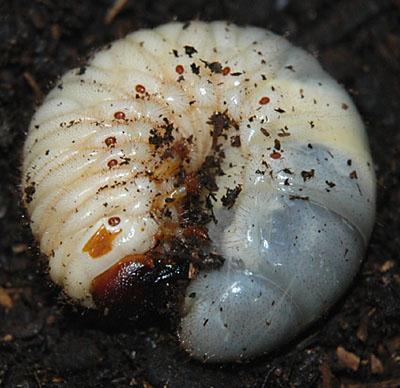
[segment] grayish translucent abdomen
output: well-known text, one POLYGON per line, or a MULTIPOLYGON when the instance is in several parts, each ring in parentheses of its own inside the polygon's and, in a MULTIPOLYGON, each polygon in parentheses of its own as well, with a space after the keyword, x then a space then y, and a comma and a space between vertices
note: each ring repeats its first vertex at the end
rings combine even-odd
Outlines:
POLYGON ((373 223, 375 190, 373 173, 368 162, 349 160, 340 151, 315 144, 292 144, 284 161, 280 159, 271 163, 275 167, 274 174, 266 174, 269 169, 251 162, 242 179, 243 189, 234 207, 234 211, 221 208, 216 213, 217 224, 210 226, 210 234, 217 250, 226 260, 221 270, 203 274, 193 281, 187 291, 181 335, 185 347, 197 357, 212 362, 234 361, 262 354, 272 350, 291 339, 307 325, 322 315, 344 292, 356 273, 363 258, 373 223), (353 171, 359 171, 359 176, 355 180, 353 171))

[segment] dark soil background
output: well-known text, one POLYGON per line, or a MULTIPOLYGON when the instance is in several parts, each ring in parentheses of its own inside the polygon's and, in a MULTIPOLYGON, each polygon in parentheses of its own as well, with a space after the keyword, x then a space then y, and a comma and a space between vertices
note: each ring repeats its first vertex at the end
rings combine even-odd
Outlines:
POLYGON ((162 387, 336 387, 400 387, 400 281, 399 262, 400 240, 400 147, 400 0, 219 0, 112 1, 48 0, 0 0, 0 386, 9 387, 162 387), (301 338, 277 353, 246 364, 222 366, 208 366, 190 360, 180 349, 165 323, 153 321, 134 325, 128 320, 114 321, 68 306, 50 283, 40 264, 39 256, 19 205, 19 169, 23 140, 35 107, 57 78, 70 68, 82 65, 93 50, 138 28, 153 26, 176 19, 187 21, 195 18, 206 20, 227 19, 240 24, 251 24, 272 29, 317 55, 325 68, 349 90, 366 122, 377 172, 379 197, 376 226, 366 260, 352 288, 330 313, 301 338))

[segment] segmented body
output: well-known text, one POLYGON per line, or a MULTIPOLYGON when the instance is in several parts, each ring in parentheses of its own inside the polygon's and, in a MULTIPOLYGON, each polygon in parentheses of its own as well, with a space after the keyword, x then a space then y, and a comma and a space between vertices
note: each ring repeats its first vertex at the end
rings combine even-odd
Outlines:
MULTIPOLYGON (((219 270, 201 272, 189 285, 184 307, 180 337, 184 346, 196 357, 214 361, 227 361, 260 354, 273 348, 317 317, 337 299, 357 271, 373 226, 375 197, 374 174, 364 127, 355 107, 343 89, 324 72, 313 57, 270 32, 258 28, 240 27, 223 22, 171 23, 154 29, 136 32, 96 53, 86 68, 69 71, 49 94, 32 121, 24 151, 23 175, 24 197, 33 230, 43 253, 49 257, 50 276, 70 297, 80 300, 85 306, 95 306, 93 282, 100 277, 102 285, 108 281, 104 274, 127 262, 139 266, 152 266, 147 255, 160 241, 160 230, 167 224, 179 225, 179 209, 169 204, 187 195, 188 186, 181 183, 177 172, 194 173, 204 164, 207 156, 218 153, 222 174, 218 174, 212 200, 215 221, 207 225, 212 247, 226 260, 219 270)), ((179 226, 173 233, 183 233, 179 226)))

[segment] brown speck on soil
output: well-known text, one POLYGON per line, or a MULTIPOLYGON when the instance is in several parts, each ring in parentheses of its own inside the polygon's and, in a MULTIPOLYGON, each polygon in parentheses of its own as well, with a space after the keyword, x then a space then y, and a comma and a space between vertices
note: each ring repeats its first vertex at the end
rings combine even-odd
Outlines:
MULTIPOLYGON (((288 0, 284 1, 246 0, 147 1, 143 0, 114 1, 110 0, 88 1, 69 0, 41 1, 3 0, 0 4, 0 183, 0 387, 177 387, 181 388, 230 387, 395 387, 400 385, 400 186, 400 133, 398 126, 400 119, 400 4, 398 0, 288 0), (158 25, 175 19, 185 21, 194 19, 211 20, 227 19, 233 22, 269 28, 319 56, 323 67, 349 90, 366 124, 377 172, 378 189, 377 222, 365 260, 351 288, 325 316, 295 341, 270 355, 239 365, 209 366, 193 361, 181 351, 175 336, 162 318, 153 316, 145 321, 112 319, 68 304, 48 278, 20 206, 19 169, 23 140, 37 101, 54 86, 59 76, 75 66, 84 69, 85 61, 94 50, 136 29, 158 25), (20 251, 12 248, 21 244, 28 245, 29 249, 20 251)), ((202 231, 196 230, 192 238, 202 237, 202 231)), ((220 71, 217 62, 212 69, 220 71)))

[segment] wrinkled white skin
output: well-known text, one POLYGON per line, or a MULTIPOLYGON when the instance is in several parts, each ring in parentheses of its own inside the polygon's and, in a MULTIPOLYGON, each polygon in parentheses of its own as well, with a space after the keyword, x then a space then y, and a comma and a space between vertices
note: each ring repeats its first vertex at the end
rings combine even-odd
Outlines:
POLYGON ((36 190, 27 206, 32 222, 32 229, 44 253, 49 256, 50 274, 53 280, 64 287, 65 292, 88 306, 93 306, 90 290, 91 280, 130 253, 143 253, 152 248, 158 225, 149 215, 149 209, 156 193, 171 192, 173 182, 168 180, 157 186, 142 173, 154 167, 157 162, 149 159, 149 130, 166 116, 178 129, 180 137, 195 136, 189 169, 196 170, 211 149, 210 126, 206 123, 213 112, 227 112, 240 126, 241 148, 234 148, 225 143, 224 175, 216 180, 220 189, 213 209, 218 223, 208 225, 213 248, 226 260, 219 270, 200 273, 187 288, 179 337, 183 346, 193 357, 212 362, 234 361, 268 352, 291 338, 330 307, 346 289, 356 272, 363 257, 374 222, 375 180, 368 144, 363 124, 347 93, 322 69, 313 57, 268 31, 218 22, 209 23, 193 22, 187 27, 179 23, 171 23, 152 30, 143 30, 130 35, 96 54, 82 75, 76 70, 67 73, 56 88, 50 93, 32 121, 24 152, 23 184, 26 188, 34 180, 36 190), (94 261, 81 248, 101 225, 112 231, 106 220, 112 216, 120 216, 120 233, 114 241, 112 251, 94 261), (242 190, 231 209, 224 208, 220 200, 227 190, 241 184, 242 190), (199 59, 231 67, 230 75, 213 74, 199 59), (131 157, 130 163, 110 169, 105 166, 111 158, 131 157), (134 98, 136 84, 144 85, 150 97, 144 100, 134 98), (104 145, 104 139, 110 135, 117 137, 117 146, 111 149, 104 145), (271 158, 276 138, 281 142, 280 158, 271 158), (130 122, 121 122, 113 118, 115 111, 123 111, 130 122), (178 82, 175 66, 184 65, 184 80, 178 82), (192 56, 185 54, 185 44, 198 50, 192 56), (200 66, 200 75, 193 74, 189 67, 193 63, 200 66), (302 176, 302 172, 314 169, 314 176, 308 179, 302 176), (264 105, 259 102, 266 95, 271 101, 264 105), (259 128, 265 128, 270 135, 266 137, 259 128), (112 185, 123 180, 125 186, 112 185), (108 184, 107 188, 98 193, 98 189, 108 184), (290 136, 278 136, 287 131, 290 136))

